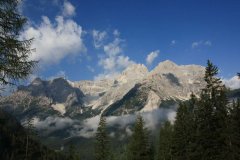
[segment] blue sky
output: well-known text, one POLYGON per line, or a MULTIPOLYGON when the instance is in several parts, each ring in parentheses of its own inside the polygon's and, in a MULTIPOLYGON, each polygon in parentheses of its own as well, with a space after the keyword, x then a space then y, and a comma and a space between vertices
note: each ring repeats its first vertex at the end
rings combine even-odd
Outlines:
POLYGON ((36 37, 33 46, 37 50, 31 57, 41 62, 33 75, 48 78, 63 75, 74 81, 79 80, 100 78, 114 75, 133 63, 140 63, 144 64, 151 70, 160 62, 168 59, 178 64, 194 64, 205 65, 208 58, 211 60, 220 68, 220 76, 226 78, 233 77, 240 69, 240 1, 236 0, 131 0, 120 0, 116 1, 112 0, 23 0, 20 8, 23 14, 29 19, 29 23, 23 32, 22 38, 36 37))

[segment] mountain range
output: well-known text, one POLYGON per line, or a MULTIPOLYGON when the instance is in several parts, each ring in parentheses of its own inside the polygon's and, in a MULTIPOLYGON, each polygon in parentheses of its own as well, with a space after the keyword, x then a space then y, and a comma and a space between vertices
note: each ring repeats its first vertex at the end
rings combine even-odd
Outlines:
MULTIPOLYGON (((82 151, 81 155, 87 159, 92 159, 94 136, 97 129, 100 116, 106 116, 108 130, 110 138, 117 150, 126 143, 128 138, 132 133, 133 125, 138 114, 142 115, 144 119, 146 127, 153 132, 158 132, 159 126, 166 120, 173 122, 176 115, 176 110, 180 101, 187 101, 192 93, 199 97, 201 89, 205 87, 204 75, 205 73, 205 67, 197 65, 178 65, 171 61, 167 60, 159 63, 154 69, 150 71, 142 64, 134 64, 128 67, 121 73, 116 76, 99 80, 94 80, 72 81, 62 77, 49 80, 45 80, 38 78, 34 79, 30 84, 24 86, 20 86, 10 96, 4 96, 0 98, 0 109, 15 117, 23 126, 30 120, 38 134, 38 136, 43 143, 52 149, 63 150, 71 144, 75 144, 82 151)), ((240 90, 229 91, 228 95, 230 99, 240 97, 240 90)))
POLYGON ((190 96, 191 93, 198 95, 204 86, 204 67, 196 65, 178 65, 168 60, 158 64, 152 71, 148 71, 147 67, 141 64, 134 64, 125 69, 122 73, 115 77, 110 79, 105 79, 93 81, 79 81, 73 82, 63 78, 58 78, 48 81, 37 78, 28 85, 18 87, 17 91, 10 96, 1 98, 1 106, 12 112, 21 119, 27 115, 27 117, 36 117, 44 119, 50 115, 59 115, 65 117, 84 119, 93 117, 100 114, 107 116, 117 116, 129 114, 133 114, 137 112, 149 112, 157 109, 167 101, 187 100, 190 96))
POLYGON ((173 121, 174 119, 178 102, 188 100, 192 92, 198 96, 201 90, 205 85, 204 79, 205 67, 197 65, 178 65, 171 61, 167 60, 158 64, 154 69, 150 71, 142 64, 134 64, 125 69, 122 73, 112 78, 97 80, 71 81, 61 77, 50 80, 43 80, 39 78, 34 79, 29 85, 23 86, 19 86, 18 89, 9 96, 0 98, 0 108, 12 115, 23 124, 30 119, 32 119, 33 124, 43 142, 49 146, 56 149, 62 149, 71 142, 78 143, 84 152, 90 152, 89 147, 97 127, 100 116, 106 116, 109 129, 110 135, 118 144, 132 133, 132 127, 136 114, 142 114, 146 122, 146 126, 151 130, 155 130, 162 121, 168 120, 173 121), (88 151, 83 149, 88 147, 88 151))

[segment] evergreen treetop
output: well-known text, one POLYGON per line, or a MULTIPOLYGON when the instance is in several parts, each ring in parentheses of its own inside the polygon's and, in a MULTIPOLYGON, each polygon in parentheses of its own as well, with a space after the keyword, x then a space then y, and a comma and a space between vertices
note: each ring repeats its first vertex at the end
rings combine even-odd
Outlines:
POLYGON ((18 13, 18 6, 19 0, 1 0, 0 3, 0 85, 14 84, 14 81, 24 78, 30 74, 32 70, 36 63, 36 61, 30 60, 30 54, 32 53, 31 44, 33 39, 25 40, 26 39, 21 40, 20 37, 21 31, 26 23, 27 19, 18 13))

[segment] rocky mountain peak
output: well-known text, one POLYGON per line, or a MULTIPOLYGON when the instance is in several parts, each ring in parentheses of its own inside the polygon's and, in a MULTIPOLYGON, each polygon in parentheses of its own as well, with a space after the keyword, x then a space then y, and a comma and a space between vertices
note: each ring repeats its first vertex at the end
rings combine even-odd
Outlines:
POLYGON ((158 64, 159 65, 150 72, 149 72, 146 66, 142 64, 133 64, 128 67, 114 79, 107 79, 92 81, 84 81, 72 82, 63 78, 58 78, 48 81, 37 78, 29 85, 20 87, 18 91, 24 91, 34 97, 43 97, 49 99, 51 103, 50 107, 61 112, 61 114, 75 116, 86 117, 96 115, 104 112, 106 108, 110 113, 115 113, 116 108, 118 108, 116 113, 122 114, 133 113, 141 110, 144 111, 149 111, 158 108, 163 101, 171 99, 176 100, 187 100, 191 92, 198 94, 200 90, 204 85, 204 67, 196 65, 178 65, 168 59, 158 64))
POLYGON ((159 63, 158 65, 169 66, 176 66, 177 64, 172 61, 168 60, 166 60, 164 61, 159 63))
POLYGON ((178 66, 178 65, 173 62, 169 60, 167 60, 162 62, 161 62, 150 72, 155 73, 160 73, 171 72, 175 70, 178 66))
POLYGON ((135 64, 131 65, 124 70, 120 75, 120 76, 117 77, 116 80, 121 83, 126 83, 130 81, 137 81, 142 79, 147 76, 148 72, 149 74, 147 67, 145 65, 141 64, 135 64))
POLYGON ((140 73, 141 74, 147 74, 148 72, 148 71, 147 67, 143 64, 133 64, 131 65, 125 69, 122 73, 124 75, 135 73, 136 74, 140 73))

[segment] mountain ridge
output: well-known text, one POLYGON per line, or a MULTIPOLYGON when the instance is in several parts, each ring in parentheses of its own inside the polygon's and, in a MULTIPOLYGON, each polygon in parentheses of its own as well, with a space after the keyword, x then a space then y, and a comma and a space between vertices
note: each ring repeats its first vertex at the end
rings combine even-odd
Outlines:
MULTIPOLYGON (((138 102, 145 106, 138 107, 131 111, 124 110, 120 113, 114 112, 117 115, 121 115, 131 113, 149 111, 159 108, 161 101, 172 99, 175 100, 187 100, 190 96, 191 93, 199 94, 202 87, 204 87, 204 80, 203 78, 205 69, 203 66, 193 65, 178 65, 169 60, 161 62, 152 70, 150 72, 144 64, 134 64, 129 66, 119 75, 111 79, 105 79, 93 81, 88 80, 82 81, 77 81, 73 82, 63 78, 57 78, 48 81, 37 78, 32 81, 28 86, 20 86, 16 92, 12 95, 8 97, 8 101, 13 96, 12 102, 14 99, 14 94, 18 93, 29 94, 34 98, 39 98, 53 109, 63 116, 78 117, 83 117, 85 118, 104 113, 112 107, 115 108, 125 108, 124 104, 134 105, 133 102, 138 102), (130 97, 129 97, 133 91, 137 93, 130 97), (124 101, 121 106, 115 106, 124 101), (137 84, 139 86, 136 91, 137 84)), ((4 105, 4 97, 1 100, 1 105, 4 105)))

